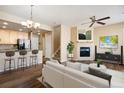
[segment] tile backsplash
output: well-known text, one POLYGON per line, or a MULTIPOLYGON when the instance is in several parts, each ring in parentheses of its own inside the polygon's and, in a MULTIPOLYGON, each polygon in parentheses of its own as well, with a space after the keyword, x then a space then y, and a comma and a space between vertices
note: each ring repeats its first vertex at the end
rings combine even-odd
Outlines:
POLYGON ((1 45, 0 46, 0 50, 13 49, 14 49, 14 45, 8 45, 10 44, 6 45, 8 44, 4 45, 5 44, 1 45))

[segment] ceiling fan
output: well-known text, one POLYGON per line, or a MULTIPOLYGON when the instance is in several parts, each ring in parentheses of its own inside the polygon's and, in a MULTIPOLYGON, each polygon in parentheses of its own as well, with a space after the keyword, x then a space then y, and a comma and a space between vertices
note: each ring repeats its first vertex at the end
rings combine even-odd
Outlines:
POLYGON ((82 25, 90 23, 92 23, 88 26, 91 27, 95 24, 93 23, 97 23, 101 25, 105 25, 107 23, 100 22, 104 20, 110 19, 109 15, 108 17, 106 17, 98 19, 97 20, 95 16, 91 16, 93 17, 88 18, 92 21, 90 22, 80 24, 82 25))

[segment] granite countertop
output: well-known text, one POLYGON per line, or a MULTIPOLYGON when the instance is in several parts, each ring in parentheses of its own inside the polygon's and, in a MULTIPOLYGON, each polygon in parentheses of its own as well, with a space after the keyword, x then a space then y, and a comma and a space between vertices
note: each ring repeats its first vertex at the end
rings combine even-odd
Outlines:
MULTIPOLYGON (((13 51, 18 52, 22 50, 14 49, 6 49, 4 50, 0 50, 0 53, 5 53, 7 51, 13 51)), ((27 49, 25 50, 29 52, 33 50, 27 49)))

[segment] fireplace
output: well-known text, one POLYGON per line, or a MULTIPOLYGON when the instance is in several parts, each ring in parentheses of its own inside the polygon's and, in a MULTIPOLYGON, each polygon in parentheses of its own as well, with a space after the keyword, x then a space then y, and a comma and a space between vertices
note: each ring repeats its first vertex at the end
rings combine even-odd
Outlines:
POLYGON ((90 47, 80 47, 80 57, 90 57, 90 47))

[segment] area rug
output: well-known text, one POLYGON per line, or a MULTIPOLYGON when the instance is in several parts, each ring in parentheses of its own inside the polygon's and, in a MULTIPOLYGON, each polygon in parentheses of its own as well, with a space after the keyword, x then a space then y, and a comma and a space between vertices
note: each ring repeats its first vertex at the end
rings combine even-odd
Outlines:
POLYGON ((112 75, 111 83, 111 87, 114 88, 124 88, 124 72, 114 70, 110 69, 107 69, 107 72, 105 72, 112 75))

